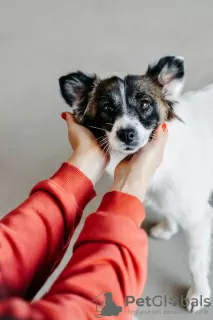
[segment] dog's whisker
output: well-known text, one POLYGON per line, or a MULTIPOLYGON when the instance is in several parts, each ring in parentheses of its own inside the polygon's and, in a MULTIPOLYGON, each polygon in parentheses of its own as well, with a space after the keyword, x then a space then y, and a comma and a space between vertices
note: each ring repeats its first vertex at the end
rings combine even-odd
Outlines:
POLYGON ((93 126, 91 126, 89 125, 88 127, 96 129, 101 130, 105 132, 107 132, 107 130, 105 130, 105 129, 93 126))
POLYGON ((109 153, 111 148, 109 143, 108 145, 108 148, 106 152, 107 152, 108 155, 109 153))
POLYGON ((108 140, 107 136, 106 138, 101 140, 101 141, 98 142, 101 143, 108 141, 108 140))
POLYGON ((99 144, 99 145, 101 148, 108 143, 106 142, 108 141, 104 141, 99 144))
POLYGON ((100 144, 101 149, 102 148, 108 144, 108 140, 106 140, 100 144))
POLYGON ((109 144, 108 144, 104 147, 103 151, 105 156, 107 156, 109 147, 109 144))
POLYGON ((108 137, 107 136, 103 136, 96 139, 96 141, 100 143, 104 141, 107 141, 108 139, 108 137))
POLYGON ((108 140, 103 144, 104 146, 103 151, 107 150, 109 145, 109 141, 108 140))
POLYGON ((107 139, 107 137, 106 136, 102 136, 96 139, 96 141, 98 141, 102 139, 107 139))
POLYGON ((99 144, 103 142, 108 141, 108 137, 106 136, 102 136, 96 139, 96 140, 99 144))

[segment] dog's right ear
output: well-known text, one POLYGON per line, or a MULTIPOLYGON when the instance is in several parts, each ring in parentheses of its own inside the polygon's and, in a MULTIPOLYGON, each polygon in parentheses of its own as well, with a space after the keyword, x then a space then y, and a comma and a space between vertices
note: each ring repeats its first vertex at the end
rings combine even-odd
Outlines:
POLYGON ((176 100, 176 99, 180 93, 183 87, 184 81, 184 60, 182 57, 176 56, 166 56, 162 58, 159 61, 148 67, 148 69, 146 75, 150 77, 155 83, 159 85, 164 95, 167 99, 172 101, 176 100))
POLYGON ((72 109, 71 112, 75 113, 79 111, 84 112, 88 104, 89 100, 89 95, 93 88, 97 79, 97 75, 87 75, 79 71, 72 73, 66 75, 59 78, 59 82, 61 93, 63 97, 67 103, 72 109))

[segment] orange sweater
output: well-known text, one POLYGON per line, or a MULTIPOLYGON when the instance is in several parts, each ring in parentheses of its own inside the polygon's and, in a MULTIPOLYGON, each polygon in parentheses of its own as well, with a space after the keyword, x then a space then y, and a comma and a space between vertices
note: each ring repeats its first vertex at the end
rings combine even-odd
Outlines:
MULTIPOLYGON (((104 293, 111 292, 115 305, 123 307, 116 319, 130 319, 131 317, 125 305, 125 298, 128 294, 139 298, 146 279, 147 259, 147 240, 145 232, 138 227, 145 217, 143 205, 137 198, 120 192, 110 192, 105 195, 98 210, 87 218, 83 229, 75 245, 72 257, 62 273, 46 295, 40 301, 26 302, 31 300, 60 262, 70 242, 71 237, 81 218, 82 212, 85 206, 95 195, 92 184, 80 170, 68 164, 64 163, 58 171, 51 179, 40 182, 34 187, 29 198, 18 207, 3 218, 0 223, 0 299, 0 315, 12 314, 17 319, 47 320, 94 319, 101 308, 102 309, 104 293)), ((131 304, 131 309, 135 306, 131 304)))

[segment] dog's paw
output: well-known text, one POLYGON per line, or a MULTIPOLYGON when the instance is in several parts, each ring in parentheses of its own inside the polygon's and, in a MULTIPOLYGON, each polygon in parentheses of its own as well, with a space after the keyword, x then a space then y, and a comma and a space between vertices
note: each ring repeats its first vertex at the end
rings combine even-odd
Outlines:
POLYGON ((161 221, 160 223, 150 229, 150 236, 152 236, 152 237, 164 240, 169 240, 172 236, 178 232, 178 227, 177 225, 173 225, 172 228, 168 226, 167 222, 165 221, 161 221))
POLYGON ((193 290, 191 287, 188 291, 186 298, 187 302, 187 306, 186 307, 188 311, 194 313, 200 310, 205 307, 205 300, 206 302, 207 298, 210 303, 211 294, 211 290, 208 284, 205 289, 198 293, 199 292, 193 292, 193 290))

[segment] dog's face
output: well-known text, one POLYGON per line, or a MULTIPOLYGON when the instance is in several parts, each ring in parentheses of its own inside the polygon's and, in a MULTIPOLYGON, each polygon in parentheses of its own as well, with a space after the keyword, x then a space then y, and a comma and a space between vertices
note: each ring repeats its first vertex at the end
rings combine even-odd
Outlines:
POLYGON ((161 123, 175 118, 174 105, 183 85, 184 71, 184 67, 183 58, 171 56, 162 58, 156 64, 149 66, 146 74, 141 76, 129 75, 122 79, 116 76, 101 80, 95 75, 89 76, 80 72, 72 73, 62 77, 59 80, 62 95, 71 108, 71 112, 75 114, 78 122, 91 129, 103 147, 108 147, 113 150, 127 154, 134 153, 149 141, 155 128, 161 123))

